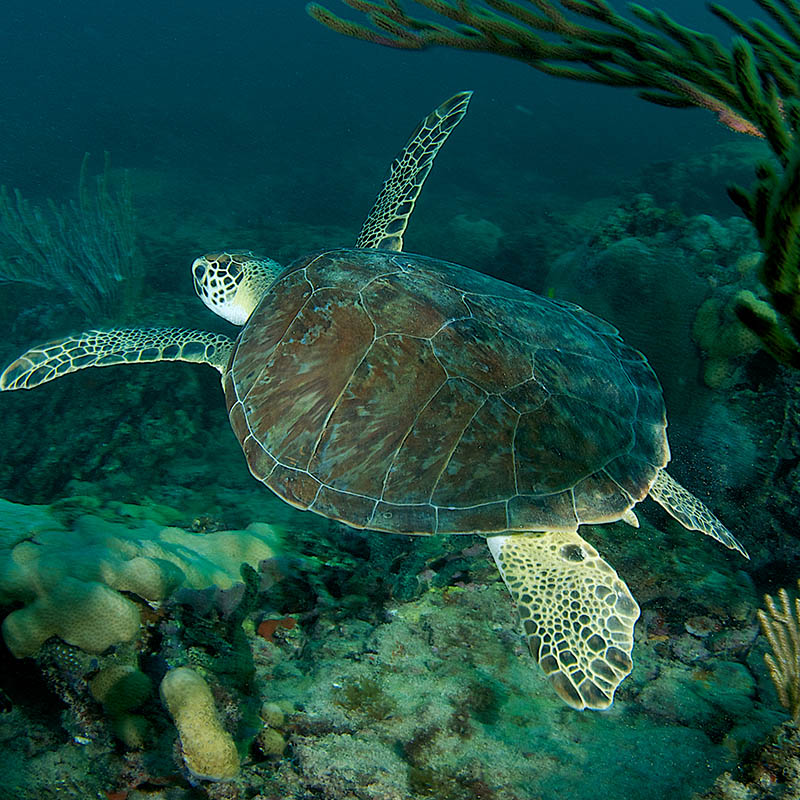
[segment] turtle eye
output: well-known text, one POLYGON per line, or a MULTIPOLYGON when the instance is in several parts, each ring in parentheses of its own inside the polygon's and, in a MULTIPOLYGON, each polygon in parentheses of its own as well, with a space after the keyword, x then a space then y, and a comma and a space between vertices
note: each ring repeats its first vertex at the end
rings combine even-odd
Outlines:
POLYGON ((201 283, 204 279, 206 275, 207 268, 202 258, 199 258, 194 261, 192 268, 193 272, 193 276, 196 282, 201 283))

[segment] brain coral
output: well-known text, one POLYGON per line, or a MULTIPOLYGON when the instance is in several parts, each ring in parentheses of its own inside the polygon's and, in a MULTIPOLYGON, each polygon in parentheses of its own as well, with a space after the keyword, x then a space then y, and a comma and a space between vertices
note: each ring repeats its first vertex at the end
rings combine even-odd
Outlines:
POLYGON ((162 699, 174 721, 179 733, 185 764, 194 777, 209 780, 225 780, 235 777, 239 768, 238 754, 233 740, 229 733, 223 728, 216 710, 210 689, 204 679, 193 668, 181 667, 169 671, 161 682, 160 691, 162 699))
POLYGON ((32 655, 46 639, 54 635, 90 653, 100 653, 113 644, 133 640, 139 631, 140 619, 137 603, 120 593, 125 592, 149 601, 162 600, 180 586, 202 589, 213 585, 225 589, 240 581, 239 569, 243 562, 257 568, 260 561, 274 557, 279 540, 276 531, 266 524, 254 523, 245 530, 195 533, 172 527, 162 527, 153 522, 137 520, 134 527, 92 516, 79 517, 68 530, 42 508, 35 509, 0 500, 0 605, 24 605, 6 616, 1 630, 7 645, 16 658, 32 655))

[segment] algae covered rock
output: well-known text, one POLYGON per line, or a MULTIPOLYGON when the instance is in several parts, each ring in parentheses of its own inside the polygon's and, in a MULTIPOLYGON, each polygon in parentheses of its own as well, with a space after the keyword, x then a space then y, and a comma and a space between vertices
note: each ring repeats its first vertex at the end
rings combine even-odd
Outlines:
POLYGON ((238 754, 232 737, 223 727, 216 709, 211 691, 205 680, 193 668, 179 667, 167 673, 160 685, 161 697, 178 729, 184 761, 188 770, 196 778, 216 781, 232 779, 237 775, 239 768, 238 754))

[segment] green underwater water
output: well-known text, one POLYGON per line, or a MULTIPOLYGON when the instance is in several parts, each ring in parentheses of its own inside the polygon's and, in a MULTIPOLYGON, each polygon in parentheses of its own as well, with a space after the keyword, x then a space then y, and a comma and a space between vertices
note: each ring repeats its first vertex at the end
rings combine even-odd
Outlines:
MULTIPOLYGON (((745 179, 759 146, 737 142, 681 159, 648 164, 633 178, 590 177, 599 194, 575 197, 580 175, 568 188, 523 170, 509 178, 505 161, 479 158, 480 184, 451 171, 430 186, 409 231, 408 249, 463 264, 548 296, 579 303, 619 328, 626 342, 645 353, 664 387, 673 460, 669 471, 713 509, 749 550, 750 562, 699 533, 687 531, 649 500, 636 507, 641 525, 586 526, 582 532, 624 579, 643 610, 634 634, 633 669, 607 712, 576 712, 560 702, 529 654, 513 606, 482 538, 418 537, 363 532, 290 508, 251 477, 226 415, 217 373, 191 364, 161 364, 80 372, 34 391, 0 394, 0 614, 23 623, 22 636, 5 629, 0 657, 0 798, 383 800, 527 800, 793 798, 800 796, 797 733, 776 695, 762 658, 769 649, 755 619, 765 593, 796 585, 800 560, 795 532, 800 499, 800 377, 770 360, 738 324, 733 309, 737 292, 758 288, 758 245, 748 225, 714 196, 722 179, 745 179), (188 740, 158 687, 167 671, 189 666, 208 684, 220 730, 235 743, 240 769, 233 780, 203 781, 187 760, 188 740), (108 631, 110 646, 93 649, 74 632, 108 631), (31 607, 47 636, 28 647, 31 607)), ((232 332, 193 296, 189 266, 197 255, 226 245, 268 253, 285 263, 315 248, 352 244, 355 233, 343 220, 364 213, 356 198, 372 196, 382 165, 364 160, 333 165, 335 176, 320 178, 320 162, 310 156, 254 190, 252 176, 219 167, 226 189, 166 162, 128 170, 146 274, 124 309, 104 323, 178 325, 232 332), (352 191, 327 195, 319 186, 336 179, 352 191)), ((0 362, 4 365, 33 343, 93 325, 64 294, 0 282, 0 362)))
MULTIPOLYGON (((639 507, 640 529, 620 523, 586 529, 585 536, 624 577, 644 611, 635 632, 634 671, 623 683, 610 711, 577 713, 559 702, 526 651, 510 601, 481 539, 361 533, 285 505, 251 479, 226 417, 216 377, 210 370, 175 364, 79 373, 32 393, 3 394, 3 440, 16 442, 0 468, 4 496, 21 506, 3 506, 0 577, 6 614, 31 604, 31 590, 14 583, 14 563, 32 542, 38 551, 73 540, 83 580, 112 580, 84 571, 99 558, 108 577, 112 558, 81 543, 86 531, 137 533, 175 528, 194 536, 266 522, 280 534, 274 558, 237 577, 250 587, 216 592, 164 568, 173 581, 162 598, 141 597, 131 583, 118 591, 143 614, 142 633, 101 653, 85 653, 55 637, 22 660, 3 654, 4 713, 0 717, 5 778, 0 797, 119 797, 414 798, 586 799, 610 792, 625 799, 701 796, 726 771, 754 796, 772 732, 785 719, 762 661, 766 646, 754 619, 762 593, 791 583, 797 548, 784 528, 796 505, 797 379, 746 348, 725 353, 725 381, 713 387, 703 378, 707 358, 693 341, 696 313, 674 314, 653 330, 637 307, 630 333, 657 346, 669 337, 689 342, 682 367, 662 354, 663 383, 677 410, 670 418, 676 475, 706 500, 745 544, 753 559, 748 563, 698 533, 685 531, 651 503, 639 507), (187 770, 157 685, 167 668, 191 665, 209 684, 221 719, 239 747, 240 770, 234 782, 198 782, 187 770), (143 674, 147 688, 130 721, 92 695, 92 679, 119 664, 143 674), (265 742, 261 704, 277 703, 282 713, 265 742), (264 620, 284 620, 267 639, 257 631, 264 620)), ((616 314, 613 263, 636 244, 642 266, 682 253, 685 270, 724 298, 727 286, 750 281, 749 267, 734 267, 753 250, 736 222, 679 215, 642 197, 610 209, 594 232, 588 256, 577 228, 557 296, 587 288, 587 274, 611 292, 603 316, 616 314)), ((172 322, 199 315, 189 293, 142 296, 137 314, 172 322)), ((9 356, 31 339, 31 325, 7 326, 9 356)), ((104 542, 121 558, 166 556, 138 543, 135 551, 104 542)), ((200 557, 184 542, 180 573, 200 557)), ((792 797, 787 776, 769 790, 792 797)), ((668 302, 660 285, 653 308, 668 302)), ((71 559, 53 552, 65 570, 71 559)))

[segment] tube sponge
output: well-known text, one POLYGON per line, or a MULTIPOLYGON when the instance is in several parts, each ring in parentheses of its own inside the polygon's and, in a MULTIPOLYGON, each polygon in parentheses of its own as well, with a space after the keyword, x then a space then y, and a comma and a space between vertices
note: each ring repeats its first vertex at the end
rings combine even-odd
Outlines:
POLYGON ((238 755, 232 736, 222 727, 208 683, 195 671, 187 666, 170 670, 161 682, 160 694, 177 727, 181 743, 184 761, 191 774, 196 778, 215 781, 231 779, 238 773, 239 765, 238 755))

